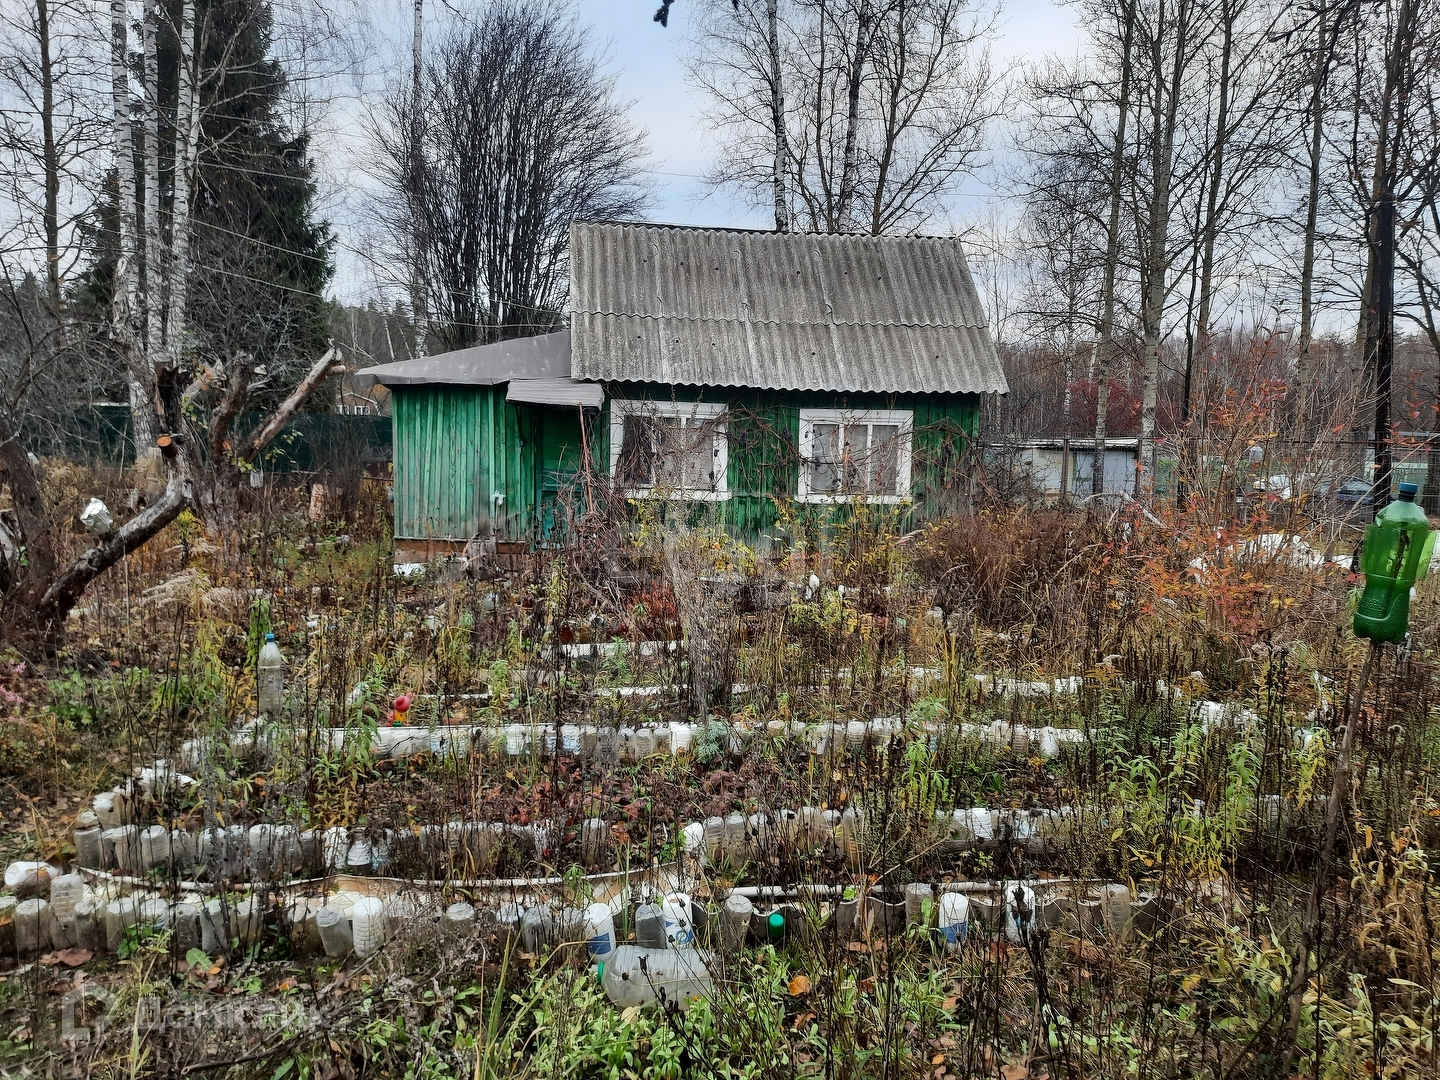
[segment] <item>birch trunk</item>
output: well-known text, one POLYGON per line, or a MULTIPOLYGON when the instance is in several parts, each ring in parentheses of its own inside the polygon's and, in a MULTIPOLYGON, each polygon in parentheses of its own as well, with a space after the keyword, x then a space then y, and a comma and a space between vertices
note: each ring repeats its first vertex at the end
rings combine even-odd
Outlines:
POLYGON ((168 361, 173 370, 181 370, 182 364, 190 267, 190 195, 199 137, 199 111, 194 96, 196 81, 194 71, 194 0, 183 0, 178 35, 179 43, 171 237, 169 271, 169 306, 166 340, 168 361))
POLYGON ((835 206, 833 231, 849 232, 852 225, 852 209, 857 185, 858 153, 859 102, 866 58, 870 47, 872 11, 868 1, 858 4, 854 44, 847 75, 847 105, 846 128, 839 191, 835 206))
POLYGON ((1092 493, 1098 496, 1104 489, 1104 464, 1107 421, 1109 372, 1117 349, 1114 332, 1116 283, 1119 253, 1123 169, 1133 70, 1132 55, 1135 20, 1135 0, 1126 0, 1125 7, 1117 124, 1111 164, 1110 193, 1102 299, 1102 313, 1096 363, 1096 413, 1092 467, 1092 493))
POLYGON ((778 0, 767 0, 767 38, 771 75, 771 111, 775 143, 773 176, 775 211, 775 227, 778 232, 788 232, 790 228, 790 216, 788 202, 787 171, 789 155, 785 113, 785 103, 778 26, 778 0))
POLYGON ((163 346, 162 337, 163 298, 161 284, 165 261, 162 250, 159 216, 159 117, 157 40, 158 0, 145 0, 143 27, 144 112, 143 145, 145 189, 144 196, 144 249, 140 264, 142 305, 144 323, 145 363, 149 381, 155 379, 161 362, 163 346))
POLYGON ((156 429, 150 379, 145 378, 143 359, 139 354, 136 330, 136 295, 135 174, 128 77, 128 17, 126 0, 111 0, 112 62, 112 88, 117 186, 118 253, 112 283, 111 335, 125 363, 133 438, 137 457, 148 455, 155 445, 156 429))

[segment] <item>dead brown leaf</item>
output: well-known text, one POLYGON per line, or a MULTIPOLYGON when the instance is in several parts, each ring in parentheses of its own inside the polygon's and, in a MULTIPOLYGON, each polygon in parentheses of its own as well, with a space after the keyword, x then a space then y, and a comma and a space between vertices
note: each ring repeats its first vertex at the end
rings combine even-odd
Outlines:
POLYGON ((1007 1064, 1001 1066, 1000 1072, 1004 1080, 1026 1080, 1028 1073, 1028 1067, 1023 1064, 1007 1064))
POLYGON ((796 974, 789 982, 788 987, 788 994, 791 996, 800 996, 809 992, 811 988, 811 983, 807 975, 803 974, 796 974))
POLYGON ((93 958, 93 952, 80 948, 68 948, 63 950, 47 953, 40 958, 40 964, 48 966, 54 966, 58 964, 73 968, 84 964, 93 958))

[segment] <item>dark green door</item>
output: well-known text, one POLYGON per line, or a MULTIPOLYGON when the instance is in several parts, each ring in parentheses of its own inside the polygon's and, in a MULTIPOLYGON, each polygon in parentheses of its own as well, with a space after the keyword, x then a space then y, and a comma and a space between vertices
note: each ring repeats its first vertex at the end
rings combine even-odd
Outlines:
POLYGON ((585 511, 581 466, 583 451, 581 409, 577 407, 535 406, 534 411, 540 430, 540 468, 537 472, 540 541, 544 544, 560 544, 565 542, 569 521, 585 511))

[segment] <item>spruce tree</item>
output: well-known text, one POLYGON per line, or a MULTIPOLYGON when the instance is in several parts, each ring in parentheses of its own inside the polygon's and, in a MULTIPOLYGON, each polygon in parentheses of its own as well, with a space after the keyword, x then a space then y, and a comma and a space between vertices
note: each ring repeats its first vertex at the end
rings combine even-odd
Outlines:
POLYGON ((333 271, 331 230, 315 211, 316 191, 306 132, 292 132, 281 114, 287 75, 271 54, 273 15, 267 0, 205 0, 197 5, 197 20, 204 29, 200 72, 219 74, 201 84, 202 135, 194 203, 194 270, 191 287, 193 348, 200 357, 219 359, 244 350, 269 365, 276 393, 288 387, 323 352, 328 334, 328 307, 321 295, 333 271))
MULTIPOLYGON (((176 406, 180 389, 201 364, 223 363, 248 352, 270 371, 253 400, 264 408, 283 395, 327 347, 329 308, 322 294, 333 272, 331 229, 315 210, 316 192, 306 133, 293 131, 282 113, 288 76, 273 55, 273 11, 268 0, 197 0, 201 130, 190 208, 188 298, 179 370, 160 372, 160 391, 167 413, 176 406)), ((172 234, 179 49, 175 29, 181 22, 179 0, 165 0, 159 34, 160 197, 161 251, 145 257, 164 260, 172 234)), ((116 255, 117 187, 112 174, 96 219, 94 262, 77 299, 99 319, 108 306, 116 255)), ((138 156, 135 163, 137 212, 143 213, 145 180, 138 156)), ((168 297, 163 293, 149 300, 165 313, 168 297)), ((140 133, 140 103, 136 101, 136 138, 140 133)), ((138 76, 142 58, 131 55, 138 76)))

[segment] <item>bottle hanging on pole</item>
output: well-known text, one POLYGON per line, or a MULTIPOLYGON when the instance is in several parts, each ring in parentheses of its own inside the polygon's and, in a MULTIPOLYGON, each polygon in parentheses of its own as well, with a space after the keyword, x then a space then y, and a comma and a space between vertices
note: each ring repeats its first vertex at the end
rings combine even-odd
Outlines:
POLYGON ((1365 585, 1354 616, 1353 627, 1356 636, 1379 642, 1402 643, 1408 632, 1410 590, 1427 572, 1435 540, 1424 511, 1414 501, 1419 488, 1415 483, 1405 482, 1399 485, 1398 498, 1379 512, 1374 523, 1366 527, 1361 562, 1365 585))

